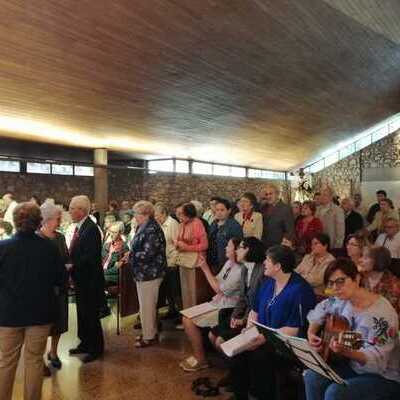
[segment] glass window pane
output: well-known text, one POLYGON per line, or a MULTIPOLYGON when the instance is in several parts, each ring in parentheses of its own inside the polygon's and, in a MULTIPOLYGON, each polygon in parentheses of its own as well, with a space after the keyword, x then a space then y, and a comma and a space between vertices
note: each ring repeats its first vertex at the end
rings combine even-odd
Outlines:
POLYGON ((340 150, 339 149, 340 155, 340 159, 347 157, 355 152, 355 144, 353 143, 351 144, 340 150))
POLYGON ((89 166, 81 166, 78 165, 74 166, 74 174, 77 176, 92 176, 94 175, 94 171, 93 167, 89 166))
POLYGON ((390 122, 388 131, 391 133, 394 132, 400 128, 400 117, 399 117, 390 122))
POLYGON ((56 164, 52 164, 51 169, 52 167, 52 174, 61 175, 73 175, 73 166, 71 165, 56 164))
POLYGON ((209 163, 193 162, 192 167, 192 172, 195 174, 200 174, 211 175, 213 170, 212 166, 213 165, 209 163))
POLYGON ((339 152, 336 152, 326 157, 325 158, 325 167, 327 167, 335 163, 339 160, 339 152))
POLYGON ((310 166, 310 171, 311 173, 315 173, 323 169, 324 167, 324 159, 322 159, 318 161, 310 166))
POLYGON ((27 173, 49 174, 51 173, 51 168, 49 163, 41 163, 27 162, 27 173))
POLYGON ((0 161, 0 171, 9 172, 20 172, 20 163, 19 161, 1 160, 0 161))
POLYGON ((214 164, 213 173, 213 175, 224 176, 230 176, 231 174, 231 168, 230 166, 214 164))
POLYGON ((176 163, 175 166, 176 169, 175 169, 177 173, 189 173, 189 162, 185 160, 176 160, 175 163, 176 163))
POLYGON ((148 164, 148 168, 149 170, 165 172, 174 172, 173 161, 172 159, 167 159, 169 160, 159 160, 149 161, 148 164))
POLYGON ((236 167, 232 166, 231 169, 231 176, 236 177, 246 177, 246 168, 240 167, 236 167))
POLYGON ((371 135, 368 135, 364 137, 359 139, 355 144, 356 147, 356 151, 358 151, 370 145, 371 143, 372 138, 371 135))
POLYGON ((254 169, 249 169, 248 172, 248 177, 253 178, 257 178, 275 180, 284 180, 285 178, 285 172, 254 169))
POLYGON ((385 126, 372 133, 372 143, 378 141, 383 138, 389 134, 389 131, 388 126, 385 126))

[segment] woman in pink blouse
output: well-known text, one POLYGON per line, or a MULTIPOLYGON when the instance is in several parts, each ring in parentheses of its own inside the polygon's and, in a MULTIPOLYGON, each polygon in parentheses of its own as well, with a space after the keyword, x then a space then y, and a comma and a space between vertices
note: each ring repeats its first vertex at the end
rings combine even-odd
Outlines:
POLYGON ((195 269, 198 265, 200 256, 205 257, 208 244, 207 233, 202 222, 197 216, 196 210, 193 204, 186 203, 176 209, 176 214, 180 222, 180 227, 178 237, 175 242, 175 246, 178 251, 178 264, 180 267, 180 275, 182 291, 182 298, 183 308, 188 308, 197 304, 196 273, 195 269))

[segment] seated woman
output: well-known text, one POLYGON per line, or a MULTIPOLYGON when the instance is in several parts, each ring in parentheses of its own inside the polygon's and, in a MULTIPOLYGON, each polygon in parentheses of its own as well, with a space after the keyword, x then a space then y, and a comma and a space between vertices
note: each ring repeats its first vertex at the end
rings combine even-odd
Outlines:
MULTIPOLYGON (((264 275, 269 277, 259 289, 248 318, 248 326, 251 326, 251 319, 276 329, 285 334, 293 336, 306 336, 306 315, 316 304, 315 295, 310 285, 298 274, 294 272, 295 260, 293 251, 286 246, 278 245, 270 248, 267 252, 267 257, 264 263, 264 275)), ((231 367, 232 383, 236 400, 247 400, 249 394, 261 400, 275 398, 275 385, 274 370, 279 360, 272 347, 265 339, 264 335, 259 335, 252 343, 247 350, 233 358, 231 367)))
POLYGON ((236 261, 242 265, 240 284, 240 292, 239 299, 233 311, 229 322, 229 326, 219 325, 213 328, 209 334, 209 338, 212 344, 219 350, 221 345, 224 341, 228 340, 240 333, 242 329, 246 326, 248 314, 253 301, 259 288, 265 279, 263 263, 265 259, 265 246, 261 241, 254 237, 243 238, 243 240, 236 251, 236 261))
POLYGON ((357 266, 358 270, 361 275, 361 285, 367 289, 384 297, 390 302, 395 309, 398 315, 400 315, 400 280, 390 272, 389 268, 391 264, 391 260, 390 251, 384 247, 376 247, 372 248, 368 247, 364 247, 361 259, 357 266))
POLYGON ((333 354, 341 356, 330 364, 342 378, 346 380, 346 385, 339 385, 311 370, 306 371, 304 378, 307 400, 348 400, 358 398, 365 400, 394 399, 400 397, 399 342, 397 333, 399 328, 398 317, 395 310, 385 298, 377 294, 371 292, 360 286, 360 276, 354 263, 350 260, 343 258, 339 258, 332 262, 326 271, 324 279, 325 283, 333 292, 334 296, 319 303, 315 309, 309 313, 308 318, 310 325, 308 331, 308 339, 311 345, 321 352, 322 339, 317 335, 323 326, 328 314, 335 314, 343 316, 350 322, 351 330, 361 333, 363 340, 363 346, 358 350, 351 350, 344 347, 335 339, 330 342, 329 347, 333 354))
POLYGON ((330 262, 334 260, 334 258, 329 252, 330 239, 328 235, 321 233, 316 235, 315 235, 311 242, 311 253, 305 255, 302 261, 298 266, 295 271, 303 277, 313 288, 317 296, 324 296, 324 273, 330 262))
POLYGON ((119 221, 113 223, 108 229, 109 241, 104 242, 102 250, 102 263, 104 272, 106 287, 113 286, 118 284, 119 276, 119 268, 121 267, 124 256, 129 250, 124 237, 123 238, 124 226, 123 222, 119 221))
POLYGON ((353 261, 356 266, 358 266, 362 257, 363 249, 364 248, 369 245, 369 244, 365 236, 364 236, 360 233, 356 234, 349 235, 346 239, 346 252, 348 257, 353 261))
POLYGON ((243 231, 243 237, 255 237, 261 240, 262 235, 263 231, 263 218, 261 213, 254 210, 257 206, 257 200, 256 196, 252 193, 246 191, 241 197, 239 201, 241 211, 236 213, 234 217, 241 226, 243 231))
POLYGON ((239 238, 232 238, 228 243, 226 250, 227 261, 217 276, 214 276, 204 258, 199 262, 199 266, 202 270, 208 282, 216 294, 213 298, 211 302, 220 312, 211 312, 196 318, 190 319, 183 316, 182 321, 185 331, 192 346, 193 351, 193 355, 180 363, 181 368, 188 372, 194 372, 208 367, 203 346, 203 341, 200 328, 211 327, 218 325, 225 326, 229 326, 230 317, 235 306, 238 301, 240 292, 241 267, 236 261, 236 250, 240 242, 239 238))
POLYGON ((301 212, 302 218, 297 220, 295 227, 296 228, 297 246, 298 250, 303 254, 311 252, 311 242, 313 237, 317 234, 323 232, 323 228, 322 223, 319 218, 315 217, 316 210, 316 206, 315 202, 311 201, 305 201, 301 208, 301 212))
POLYGON ((384 232, 384 223, 386 219, 391 218, 399 220, 399 216, 398 211, 394 206, 392 200, 387 198, 379 201, 379 205, 380 209, 375 215, 373 220, 371 224, 366 227, 368 232, 375 232, 376 236, 383 232, 384 232))

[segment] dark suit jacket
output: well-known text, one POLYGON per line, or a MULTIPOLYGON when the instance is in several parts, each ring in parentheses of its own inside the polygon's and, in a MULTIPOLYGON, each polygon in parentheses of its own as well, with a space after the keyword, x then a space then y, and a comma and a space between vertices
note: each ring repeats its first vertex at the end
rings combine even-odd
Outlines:
POLYGON ((294 236, 294 219, 291 207, 279 200, 274 207, 269 205, 262 207, 261 212, 263 215, 263 231, 262 240, 267 249, 271 246, 281 244, 282 239, 284 234, 287 233, 294 236))
POLYGON ((38 236, 34 233, 28 234, 18 233, 11 238, 0 242, 0 326, 7 327, 17 327, 49 324, 55 321, 57 314, 55 288, 62 288, 65 283, 65 267, 56 245, 49 240, 38 236))
POLYGON ((346 216, 345 217, 345 239, 349 236, 347 235, 353 234, 363 228, 364 224, 363 218, 358 212, 352 211, 346 216))
POLYGON ((101 256, 102 242, 100 233, 97 225, 88 217, 82 225, 79 231, 78 239, 70 250, 70 257, 73 265, 72 276, 75 283, 80 291, 92 296, 96 296, 99 305, 103 303, 104 289, 104 279, 101 256))

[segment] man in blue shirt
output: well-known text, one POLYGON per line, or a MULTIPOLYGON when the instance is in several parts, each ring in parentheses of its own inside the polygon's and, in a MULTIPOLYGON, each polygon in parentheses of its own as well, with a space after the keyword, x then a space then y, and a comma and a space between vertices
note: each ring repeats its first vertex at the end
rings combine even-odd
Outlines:
MULTIPOLYGON (((278 245, 270 248, 267 252, 267 257, 264 263, 264 273, 268 278, 259 290, 248 318, 248 327, 253 320, 275 329, 287 335, 304 337, 307 331, 306 322, 306 317, 309 311, 315 307, 316 299, 312 287, 299 275, 294 271, 295 265, 295 254, 289 247, 278 245)), ((236 400, 248 399, 249 393, 259 399, 273 399, 275 395, 274 369, 282 361, 274 352, 273 346, 267 342, 264 336, 260 334, 251 344, 247 350, 233 359, 231 370, 233 379, 233 386, 236 400)))

